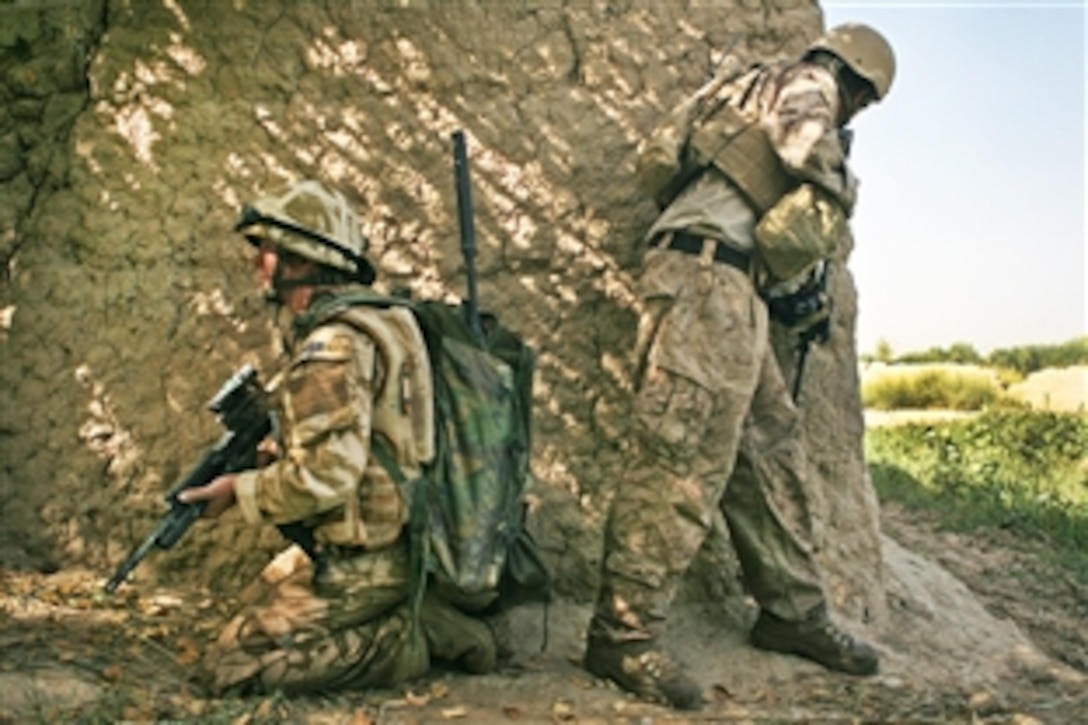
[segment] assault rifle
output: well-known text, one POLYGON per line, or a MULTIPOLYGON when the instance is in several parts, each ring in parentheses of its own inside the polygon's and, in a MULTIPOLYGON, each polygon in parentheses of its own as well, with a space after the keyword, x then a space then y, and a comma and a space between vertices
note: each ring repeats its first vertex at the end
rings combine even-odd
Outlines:
POLYGON ((826 291, 829 261, 824 260, 806 283, 798 290, 789 294, 766 298, 770 316, 788 328, 799 328, 797 347, 798 357, 796 371, 792 388, 792 396, 795 402, 799 401, 805 365, 810 347, 813 342, 826 342, 830 335, 830 318, 832 302, 826 291))
POLYGON ((815 342, 826 342, 830 335, 830 317, 826 317, 801 332, 798 341, 798 360, 792 392, 794 403, 799 402, 805 364, 811 344, 815 342))
POLYGON ((266 403, 265 392, 252 365, 245 365, 231 376, 207 405, 208 409, 217 415, 222 426, 226 429, 221 437, 189 473, 165 495, 165 499, 170 508, 160 520, 152 533, 121 565, 105 585, 105 591, 113 593, 133 569, 155 548, 166 550, 172 548, 202 514, 207 501, 185 503, 178 500, 178 495, 184 490, 205 485, 220 475, 255 467, 256 463, 256 451, 258 443, 273 431, 273 416, 266 403))

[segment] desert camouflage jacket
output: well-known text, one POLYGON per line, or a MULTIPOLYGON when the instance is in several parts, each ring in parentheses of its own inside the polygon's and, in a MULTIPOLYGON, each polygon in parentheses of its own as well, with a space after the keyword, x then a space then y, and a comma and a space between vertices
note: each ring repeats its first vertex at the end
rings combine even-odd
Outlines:
POLYGON ((277 411, 281 422, 281 458, 266 467, 238 474, 235 489, 240 508, 247 522, 290 523, 300 521, 313 528, 317 542, 378 550, 398 539, 408 514, 397 485, 370 450, 372 436, 380 436, 407 477, 413 477, 433 454, 433 394, 429 386, 430 366, 421 333, 411 312, 402 308, 356 307, 320 323, 299 344, 278 391, 277 411))

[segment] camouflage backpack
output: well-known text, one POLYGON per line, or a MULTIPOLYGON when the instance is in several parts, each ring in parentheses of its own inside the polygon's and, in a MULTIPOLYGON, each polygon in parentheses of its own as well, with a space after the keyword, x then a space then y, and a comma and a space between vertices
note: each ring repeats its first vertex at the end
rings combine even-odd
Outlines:
POLYGON ((437 301, 418 301, 357 290, 331 298, 314 311, 316 318, 328 318, 347 306, 404 306, 413 312, 427 345, 433 376, 436 446, 435 456, 417 480, 409 481, 380 437, 372 439, 372 452, 397 483, 410 509, 409 531, 413 565, 413 593, 418 604, 427 585, 435 585, 449 601, 470 610, 547 599, 550 578, 525 523, 531 440, 531 403, 535 353, 521 338, 499 324, 495 316, 483 315, 487 341, 480 345, 469 329, 462 307, 437 301))

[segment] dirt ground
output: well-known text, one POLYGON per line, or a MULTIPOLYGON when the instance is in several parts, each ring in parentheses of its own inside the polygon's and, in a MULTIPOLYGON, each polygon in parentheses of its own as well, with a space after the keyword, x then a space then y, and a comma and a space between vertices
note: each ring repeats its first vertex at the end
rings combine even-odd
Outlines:
POLYGON ((320 724, 545 722, 600 723, 767 722, 811 723, 864 722, 1071 723, 1088 718, 1088 588, 1048 563, 1043 549, 1001 531, 969 536, 941 532, 922 516, 888 505, 882 514, 885 533, 897 546, 935 561, 961 581, 1001 626, 1030 642, 996 678, 914 676, 938 669, 912 632, 882 632, 875 640, 888 655, 880 676, 863 679, 834 675, 799 659, 758 653, 743 643, 750 611, 727 611, 720 603, 679 607, 673 612, 669 645, 707 686, 706 706, 696 714, 683 714, 632 699, 586 673, 578 664, 588 607, 558 602, 547 609, 522 609, 515 614, 520 652, 501 672, 478 678, 442 671, 402 689, 299 698, 206 699, 189 680, 191 666, 230 608, 230 603, 199 591, 140 591, 126 585, 113 598, 102 594, 100 573, 67 571, 49 575, 0 571, 0 722, 199 722, 238 724, 281 722, 320 724))

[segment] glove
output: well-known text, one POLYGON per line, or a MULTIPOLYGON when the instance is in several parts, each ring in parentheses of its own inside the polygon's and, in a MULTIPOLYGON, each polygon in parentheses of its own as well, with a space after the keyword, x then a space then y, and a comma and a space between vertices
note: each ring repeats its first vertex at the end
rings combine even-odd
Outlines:
POLYGON ((826 293, 821 290, 803 291, 788 295, 768 299, 767 302, 771 318, 790 328, 796 327, 815 318, 826 318, 830 315, 831 302, 826 293))

